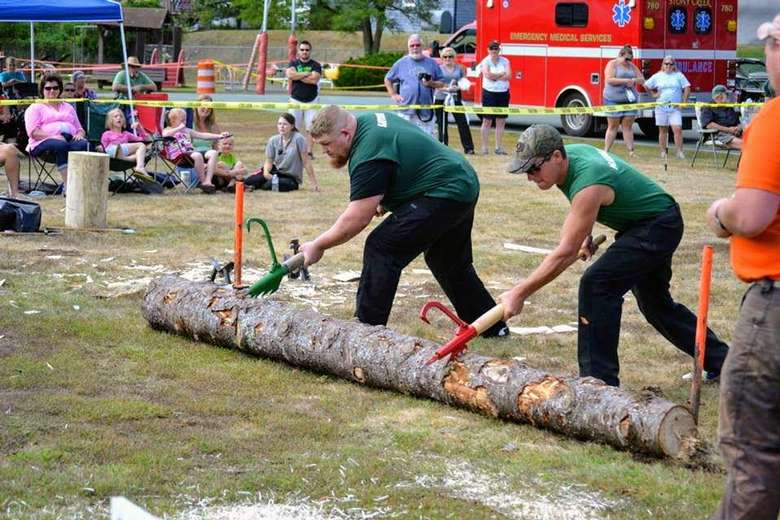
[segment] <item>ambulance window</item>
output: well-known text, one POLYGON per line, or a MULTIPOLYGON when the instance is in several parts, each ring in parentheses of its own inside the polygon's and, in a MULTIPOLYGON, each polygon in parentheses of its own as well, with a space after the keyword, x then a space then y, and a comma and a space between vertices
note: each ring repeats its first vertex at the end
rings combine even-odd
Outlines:
POLYGON ((588 5, 584 3, 558 3, 555 8, 555 21, 557 26, 582 27, 586 27, 588 20, 588 5))
POLYGON ((455 37, 450 41, 449 46, 453 48, 458 54, 474 53, 476 49, 476 29, 468 29, 455 37))
POLYGON ((705 34, 709 34, 711 31, 713 18, 711 9, 707 7, 700 7, 695 10, 694 19, 694 29, 695 33, 704 35, 705 34))
POLYGON ((685 33, 688 22, 688 14, 685 8, 679 7, 675 7, 669 10, 669 17, 668 21, 669 25, 669 29, 671 33, 678 34, 685 33))

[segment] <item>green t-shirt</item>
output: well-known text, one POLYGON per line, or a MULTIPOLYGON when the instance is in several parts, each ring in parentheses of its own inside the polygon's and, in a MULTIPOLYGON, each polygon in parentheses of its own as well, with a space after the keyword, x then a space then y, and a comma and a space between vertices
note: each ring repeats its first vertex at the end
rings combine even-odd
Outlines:
MULTIPOLYGON (((127 85, 125 70, 120 70, 114 77, 112 86, 119 84, 124 86, 123 90, 117 93, 118 98, 127 98, 126 84, 127 85)), ((154 84, 152 80, 146 75, 142 71, 138 71, 135 77, 131 76, 130 81, 131 87, 134 87, 138 85, 145 85, 154 84)))
POLYGON ((422 196, 447 199, 462 202, 474 202, 479 195, 479 183, 476 172, 464 157, 433 139, 413 124, 393 113, 376 112, 357 115, 357 126, 350 153, 348 169, 353 187, 362 184, 354 176, 360 165, 370 161, 390 161, 398 166, 390 179, 381 204, 387 211, 393 211, 406 202, 422 196))
POLYGON ((224 163, 227 167, 231 169, 235 167, 237 160, 233 153, 229 154, 220 153, 218 156, 218 161, 224 163))
POLYGON ((657 215, 674 205, 676 201, 655 182, 618 157, 607 153, 590 145, 580 144, 565 145, 569 166, 564 184, 558 187, 566 196, 571 201, 580 190, 592 185, 606 185, 613 189, 615 196, 613 203, 600 208, 597 217, 598 222, 617 231, 623 231, 634 223, 657 215))

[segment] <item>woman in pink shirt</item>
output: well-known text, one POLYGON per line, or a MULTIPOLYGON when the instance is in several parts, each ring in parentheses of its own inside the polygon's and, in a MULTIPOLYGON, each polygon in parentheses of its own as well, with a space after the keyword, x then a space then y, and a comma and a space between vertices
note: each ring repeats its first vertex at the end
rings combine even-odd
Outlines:
POLYGON ((28 152, 33 156, 38 156, 47 152, 53 152, 55 156, 55 162, 63 180, 63 194, 67 183, 67 156, 70 151, 87 151, 89 142, 85 139, 85 132, 78 119, 75 109, 68 103, 57 101, 62 91, 63 83, 61 77, 56 74, 46 74, 40 84, 40 90, 45 102, 34 103, 26 110, 24 115, 26 131, 29 137, 28 152))
POLYGON ((126 125, 126 121, 123 110, 119 108, 111 109, 107 114, 105 124, 106 130, 101 137, 101 144, 106 154, 113 158, 118 158, 130 161, 135 157, 136 165, 134 171, 143 175, 148 175, 145 169, 146 149, 146 145, 142 141, 147 136, 140 124, 137 121, 133 126, 138 135, 123 130, 126 125))

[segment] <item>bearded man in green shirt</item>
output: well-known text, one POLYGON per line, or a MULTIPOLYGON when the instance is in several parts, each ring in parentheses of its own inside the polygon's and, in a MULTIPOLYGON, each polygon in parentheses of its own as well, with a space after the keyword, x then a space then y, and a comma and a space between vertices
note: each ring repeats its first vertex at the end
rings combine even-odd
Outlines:
MULTIPOLYGON (((504 319, 520 314, 525 300, 532 294, 553 280, 577 260, 580 250, 593 254, 591 232, 596 221, 617 231, 615 241, 582 276, 579 289, 578 357, 580 376, 596 377, 613 386, 619 386, 618 342, 624 294, 630 290, 634 295, 640 310, 651 325, 676 347, 692 356, 694 352, 696 317, 689 309, 673 300, 669 292, 672 258, 683 234, 683 222, 679 207, 674 198, 653 181, 616 156, 586 144, 564 145, 559 132, 550 125, 533 125, 522 133, 508 169, 509 173, 524 173, 544 191, 557 186, 572 204, 562 227, 559 244, 527 278, 499 297, 505 308, 504 319)), ((708 328, 704 367, 710 380, 717 379, 729 348, 708 328)))
MULTIPOLYGON (((413 124, 393 113, 363 113, 356 116, 336 106, 329 106, 319 112, 312 123, 311 134, 315 142, 321 145, 332 166, 340 168, 348 164, 350 183, 350 203, 331 228, 301 247, 308 265, 319 262, 325 250, 347 242, 367 227, 375 216, 391 212, 368 236, 365 243, 362 272, 357 294, 356 315, 361 322, 373 325, 385 325, 388 319, 402 269, 423 252, 426 263, 455 308, 460 318, 467 322, 472 321, 496 305, 472 266, 471 230, 480 187, 476 173, 464 157, 435 140, 413 124)), ((484 332, 483 337, 506 336, 509 332, 503 321, 484 332)))

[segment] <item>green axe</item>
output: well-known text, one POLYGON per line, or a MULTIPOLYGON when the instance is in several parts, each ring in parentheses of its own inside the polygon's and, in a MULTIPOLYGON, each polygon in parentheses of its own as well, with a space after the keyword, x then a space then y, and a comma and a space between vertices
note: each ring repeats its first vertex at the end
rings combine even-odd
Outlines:
POLYGON ((264 220, 257 218, 252 218, 247 221, 247 230, 249 233, 252 222, 260 224, 264 231, 270 251, 272 259, 272 264, 268 273, 250 287, 248 293, 252 297, 256 297, 263 295, 271 294, 277 291, 280 285, 282 278, 292 271, 296 271, 303 267, 304 263, 304 253, 299 253, 293 256, 281 264, 278 262, 268 227, 264 220))

